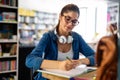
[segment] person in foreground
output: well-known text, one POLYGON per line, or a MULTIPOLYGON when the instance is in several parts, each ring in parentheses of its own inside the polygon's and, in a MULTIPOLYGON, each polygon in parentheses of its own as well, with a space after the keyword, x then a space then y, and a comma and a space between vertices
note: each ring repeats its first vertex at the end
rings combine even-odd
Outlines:
MULTIPOLYGON (((59 16, 59 21, 57 25, 54 29, 43 34, 43 36, 40 40, 38 44, 33 50, 26 58, 26 66, 35 70, 41 69, 56 69, 65 70, 67 71, 72 69, 81 64, 84 64, 92 66, 95 64, 94 59, 94 52, 83 39, 78 33, 72 31, 73 28, 79 23, 78 19, 80 14, 79 8, 74 4, 68 4, 63 7, 59 16), (79 59, 79 53, 81 53, 87 57, 83 59, 79 59), (65 58, 68 57, 71 59, 71 61, 65 58)), ((39 73, 33 78, 36 80, 47 80, 47 79, 43 77, 41 73, 39 73)))
POLYGON ((107 27, 107 31, 109 31, 109 35, 102 37, 99 42, 97 47, 96 56, 96 61, 98 69, 97 72, 96 80, 117 80, 117 71, 118 57, 117 58, 118 54, 117 49, 118 51, 117 45, 118 41, 117 43, 118 39, 117 30, 117 26, 115 24, 111 24, 107 27))

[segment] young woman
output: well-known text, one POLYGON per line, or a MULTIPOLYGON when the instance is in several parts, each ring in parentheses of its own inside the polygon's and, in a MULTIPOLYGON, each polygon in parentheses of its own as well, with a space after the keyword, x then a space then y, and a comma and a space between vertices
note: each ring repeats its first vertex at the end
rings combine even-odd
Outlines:
MULTIPOLYGON (((69 4, 63 7, 59 16, 59 20, 58 24, 55 28, 55 29, 44 34, 43 33, 43 37, 41 38, 39 43, 29 55, 27 56, 26 61, 26 65, 27 67, 35 69, 35 70, 43 68, 45 69, 48 68, 57 69, 66 70, 70 70, 74 68, 78 65, 83 64, 90 65, 94 65, 94 52, 83 39, 78 33, 72 31, 73 28, 79 23, 78 19, 80 14, 79 9, 75 4, 69 4), (79 53, 81 53, 87 57, 83 59, 79 59, 79 53), (72 61, 72 62, 66 59, 66 57, 69 57, 72 61)), ((46 78, 42 77, 41 73, 39 73, 33 78, 36 80, 46 80, 46 78)))

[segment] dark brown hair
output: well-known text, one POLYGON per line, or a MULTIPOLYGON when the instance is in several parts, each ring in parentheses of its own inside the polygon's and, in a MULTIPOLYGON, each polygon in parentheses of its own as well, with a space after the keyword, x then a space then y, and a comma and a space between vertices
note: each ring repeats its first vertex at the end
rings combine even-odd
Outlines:
POLYGON ((74 4, 68 4, 66 5, 62 8, 62 9, 60 14, 63 15, 63 13, 67 13, 69 11, 73 11, 78 13, 79 16, 80 14, 80 12, 78 6, 74 4))
MULTIPOLYGON (((98 67, 96 80, 117 80, 117 65, 118 59, 117 55, 118 57, 117 49, 118 51, 117 43, 118 39, 117 34, 112 34, 114 35, 106 36, 102 37, 98 43, 96 54, 96 59, 97 67, 98 67)), ((112 27, 116 28, 117 26, 113 24, 109 25, 110 29, 112 27)))

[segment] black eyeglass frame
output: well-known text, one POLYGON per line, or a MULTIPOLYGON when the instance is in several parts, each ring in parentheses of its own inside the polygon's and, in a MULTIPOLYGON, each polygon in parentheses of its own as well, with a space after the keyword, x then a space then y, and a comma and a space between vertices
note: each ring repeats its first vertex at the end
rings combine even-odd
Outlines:
POLYGON ((64 16, 66 22, 68 23, 72 22, 72 25, 75 26, 79 24, 79 21, 76 19, 72 20, 70 16, 61 15, 64 16), (67 20, 67 18, 68 18, 68 19, 67 20))

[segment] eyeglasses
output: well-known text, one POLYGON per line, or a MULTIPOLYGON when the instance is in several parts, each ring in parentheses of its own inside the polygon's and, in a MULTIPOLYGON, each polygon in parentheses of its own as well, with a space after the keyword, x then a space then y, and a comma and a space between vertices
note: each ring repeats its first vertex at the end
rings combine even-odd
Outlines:
POLYGON ((79 24, 79 21, 76 19, 72 20, 70 16, 67 16, 63 15, 65 18, 66 23, 68 23, 72 22, 72 25, 75 26, 79 24))

